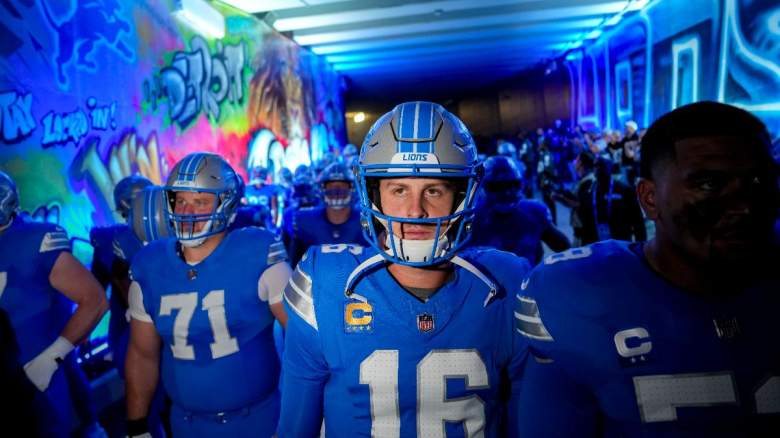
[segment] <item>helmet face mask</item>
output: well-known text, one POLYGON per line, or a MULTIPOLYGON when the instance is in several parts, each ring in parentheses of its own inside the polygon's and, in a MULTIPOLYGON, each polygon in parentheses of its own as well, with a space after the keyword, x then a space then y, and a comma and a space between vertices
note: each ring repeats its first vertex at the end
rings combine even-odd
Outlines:
POLYGON ((390 112, 378 119, 366 136, 357 166, 357 187, 361 203, 361 219, 366 240, 391 262, 409 266, 429 266, 439 264, 453 257, 468 239, 474 212, 473 206, 481 174, 474 141, 463 123, 439 105, 427 102, 408 102, 397 106, 390 112), (412 218, 388 215, 382 210, 379 195, 379 180, 383 178, 419 178, 455 180, 457 188, 453 209, 448 215, 434 218, 412 218), (408 225, 421 225, 436 229, 435 238, 428 240, 403 239, 392 232, 396 223, 402 227, 408 225))
POLYGON ((19 211, 19 201, 18 192, 15 184, 11 177, 0 170, 0 230, 7 228, 19 211))
MULTIPOLYGON (((175 235, 182 245, 190 247, 199 246, 210 236, 224 232, 235 218, 240 202, 242 185, 239 181, 239 177, 228 163, 221 157, 215 154, 203 153, 193 153, 185 157, 175 165, 164 188, 169 222, 172 228, 171 234, 175 235), (198 212, 182 212, 176 210, 177 194, 182 192, 190 192, 198 194, 208 193, 213 195, 213 205, 207 210, 199 206, 194 207, 198 212), (202 228, 197 226, 203 222, 202 228)), ((202 198, 194 200, 200 204, 204 204, 202 198)))
POLYGON ((343 163, 335 162, 326 167, 319 175, 318 181, 324 202, 328 208, 339 210, 350 206, 352 202, 352 195, 354 188, 354 175, 343 163))

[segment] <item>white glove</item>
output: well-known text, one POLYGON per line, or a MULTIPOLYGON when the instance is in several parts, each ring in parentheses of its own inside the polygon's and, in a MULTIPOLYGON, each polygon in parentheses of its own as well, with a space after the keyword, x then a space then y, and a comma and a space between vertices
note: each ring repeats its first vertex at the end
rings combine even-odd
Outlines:
POLYGON ((57 340, 24 366, 24 370, 28 378, 36 387, 41 392, 45 391, 48 387, 52 377, 59 365, 57 359, 63 359, 74 349, 74 345, 60 335, 57 340))
POLYGON ((150 432, 146 432, 141 435, 138 435, 128 436, 128 438, 153 438, 153 437, 150 432))

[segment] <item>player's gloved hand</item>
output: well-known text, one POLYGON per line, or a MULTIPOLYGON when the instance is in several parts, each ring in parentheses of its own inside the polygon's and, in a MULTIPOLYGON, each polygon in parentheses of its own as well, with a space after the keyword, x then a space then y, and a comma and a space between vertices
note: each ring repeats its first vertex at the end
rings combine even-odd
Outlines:
POLYGON ((59 361, 63 360, 74 348, 73 344, 60 335, 57 340, 39 354, 33 359, 24 365, 24 370, 28 378, 36 387, 41 392, 45 391, 48 387, 52 377, 59 365, 59 361))
POLYGON ((148 418, 144 417, 140 419, 132 420, 128 419, 126 425, 128 438, 153 438, 148 429, 147 419, 148 418))

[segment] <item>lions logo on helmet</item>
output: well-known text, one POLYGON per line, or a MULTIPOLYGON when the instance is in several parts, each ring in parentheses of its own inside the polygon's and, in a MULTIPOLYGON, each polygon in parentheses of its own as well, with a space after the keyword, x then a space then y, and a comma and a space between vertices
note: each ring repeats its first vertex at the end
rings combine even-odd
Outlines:
POLYGON ((182 245, 193 247, 202 244, 208 237, 225 231, 233 220, 240 202, 241 194, 241 184, 238 176, 230 165, 219 155, 208 153, 194 153, 186 156, 175 165, 168 178, 167 183, 164 187, 167 202, 168 218, 173 228, 172 232, 182 245), (199 214, 175 213, 176 192, 188 191, 199 193, 210 193, 215 195, 215 205, 210 213, 199 214), (200 222, 206 222, 201 231, 196 231, 195 225, 200 222))
POLYGON ((362 146, 358 163, 358 188, 361 200, 361 216, 366 240, 391 262, 412 266, 426 266, 438 264, 453 257, 468 239, 474 215, 473 208, 482 168, 478 163, 476 147, 470 134, 462 121, 437 104, 428 102, 407 102, 399 105, 376 121, 368 133, 362 146), (452 179, 458 189, 451 215, 435 218, 406 218, 390 216, 382 213, 378 191, 379 178, 398 178, 401 177, 452 179), (393 223, 433 225, 437 227, 437 237, 430 240, 411 240, 398 238, 391 232, 393 223))
POLYGON ((0 171, 0 230, 5 229, 11 222, 13 218, 19 211, 19 200, 17 188, 12 178, 4 172, 0 171))

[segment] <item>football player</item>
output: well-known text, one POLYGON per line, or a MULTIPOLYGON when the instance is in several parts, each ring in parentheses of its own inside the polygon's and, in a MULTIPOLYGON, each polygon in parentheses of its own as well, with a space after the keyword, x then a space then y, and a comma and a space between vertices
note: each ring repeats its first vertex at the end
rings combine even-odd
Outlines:
MULTIPOLYGON (((155 240, 170 237, 165 204, 165 194, 161 187, 149 185, 134 196, 127 217, 127 226, 119 230, 115 235, 113 244, 115 257, 112 266, 111 279, 112 295, 124 297, 117 317, 122 317, 121 331, 117 330, 110 338, 114 361, 121 378, 125 378, 124 370, 130 334, 129 323, 129 316, 126 311, 131 280, 129 274, 130 264, 134 256, 145 246, 155 240)), ((166 407, 165 395, 162 386, 158 386, 149 407, 147 421, 150 434, 154 437, 166 437, 162 417, 166 407)), ((112 311, 112 322, 114 316, 112 311)))
POLYGON ((556 253, 570 248, 569 239, 553 224, 550 211, 543 203, 534 200, 522 199, 522 172, 516 167, 516 161, 506 156, 493 156, 484 161, 485 173, 481 196, 478 201, 470 246, 488 246, 511 252, 528 260, 534 266, 540 261, 543 254, 542 241, 556 253))
POLYGON ((278 185, 269 183, 269 170, 263 166, 256 166, 251 169, 249 185, 245 187, 245 194, 246 200, 249 205, 259 205, 265 207, 271 216, 270 224, 276 226, 279 218, 279 212, 283 210, 284 190, 278 185))
POLYGON ((284 294, 290 317, 285 345, 282 411, 278 433, 281 438, 318 437, 323 419, 326 436, 375 436, 396 437, 457 435, 471 437, 513 436, 514 428, 506 429, 507 394, 515 394, 525 350, 523 342, 512 335, 514 291, 506 288, 530 268, 526 260, 497 250, 468 253, 460 251, 469 232, 480 173, 475 144, 463 123, 436 103, 414 102, 400 104, 377 121, 365 138, 358 164, 358 186, 368 248, 343 243, 310 248, 296 269, 284 294))
POLYGON ((247 436, 271 437, 275 431, 279 409, 278 383, 279 365, 272 334, 274 317, 284 324, 286 319, 281 302, 281 293, 291 272, 283 245, 264 229, 249 227, 226 232, 239 203, 240 187, 236 173, 224 159, 215 154, 195 153, 186 156, 174 166, 165 187, 167 215, 176 237, 152 242, 137 253, 131 265, 130 307, 131 335, 126 364, 128 431, 129 436, 147 436, 146 414, 159 377, 172 402, 171 425, 174 436, 198 437, 247 436))
POLYGON ((291 219, 286 225, 284 231, 289 236, 286 240, 290 242, 287 249, 294 267, 308 248, 313 245, 344 243, 364 244, 360 222, 360 211, 353 208, 354 175, 345 165, 339 162, 331 164, 323 170, 318 179, 321 194, 325 205, 295 210, 291 215, 291 219))
POLYGON ((353 144, 349 143, 344 146, 341 152, 342 161, 347 168, 351 169, 356 162, 358 158, 359 153, 357 147, 353 144))
POLYGON ((521 431, 528 436, 687 437, 776 436, 780 431, 780 349, 777 311, 780 307, 778 253, 771 240, 778 202, 777 168, 768 153, 769 137, 764 124, 746 111, 722 103, 700 102, 680 107, 656 120, 644 136, 638 197, 647 216, 655 222, 656 236, 648 242, 607 241, 549 256, 532 274, 517 297, 517 331, 531 343, 532 357, 526 363, 519 414, 521 431))
POLYGON ((109 307, 103 289, 94 277, 70 252, 70 241, 64 229, 54 224, 26 221, 19 217, 19 198, 15 183, 7 174, 0 172, 0 249, 0 307, 7 312, 20 348, 19 361, 23 363, 26 376, 38 390, 36 404, 45 417, 45 423, 40 425, 46 436, 69 436, 72 404, 63 364, 76 345, 87 337, 109 307), (70 308, 68 299, 78 306, 62 327, 62 310, 70 308))
POLYGON ((114 361, 121 376, 122 375, 129 325, 125 315, 127 308, 127 271, 130 257, 140 248, 141 244, 134 235, 129 225, 133 201, 145 188, 154 185, 149 179, 135 174, 121 179, 116 185, 113 193, 115 208, 124 222, 105 227, 95 227, 90 232, 90 240, 94 248, 92 266, 92 272, 105 289, 111 284, 111 291, 109 300, 110 306, 110 314, 108 336, 109 344, 114 354, 114 361), (126 281, 125 287, 116 287, 126 281), (119 245, 119 241, 123 243, 123 247, 119 245))

